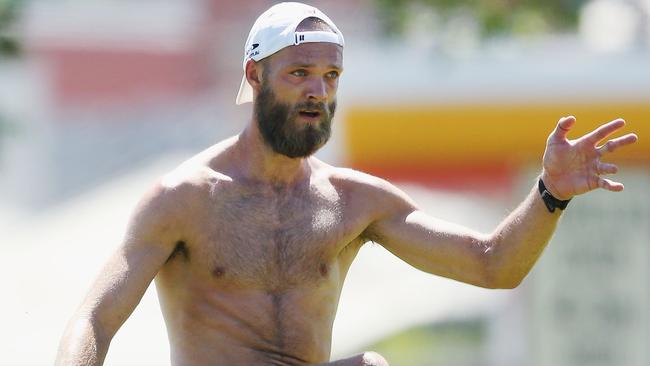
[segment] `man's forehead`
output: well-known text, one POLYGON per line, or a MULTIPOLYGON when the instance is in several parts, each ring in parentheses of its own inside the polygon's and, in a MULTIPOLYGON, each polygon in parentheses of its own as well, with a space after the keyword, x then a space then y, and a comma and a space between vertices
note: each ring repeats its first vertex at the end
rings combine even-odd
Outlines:
POLYGON ((278 52, 271 57, 271 62, 279 66, 298 65, 335 66, 342 69, 343 48, 337 44, 324 42, 306 43, 287 47, 278 52))

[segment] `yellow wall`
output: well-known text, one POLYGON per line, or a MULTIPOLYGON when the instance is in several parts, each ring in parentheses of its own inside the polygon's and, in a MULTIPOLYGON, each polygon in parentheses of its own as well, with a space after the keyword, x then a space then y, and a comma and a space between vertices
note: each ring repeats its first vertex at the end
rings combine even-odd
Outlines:
POLYGON ((626 147, 616 152, 615 162, 633 162, 646 164, 650 162, 650 101, 622 103, 511 105, 501 104, 483 104, 430 105, 356 106, 348 109, 345 116, 346 142, 349 164, 360 169, 382 165, 384 170, 393 166, 397 169, 406 164, 415 169, 428 169, 433 166, 469 166, 476 167, 507 163, 516 165, 540 161, 544 150, 546 138, 555 126, 559 117, 571 114, 577 116, 577 122, 570 136, 574 138, 591 130, 600 124, 619 117, 626 118, 627 125, 624 131, 613 136, 635 131, 641 138, 634 147, 626 147))

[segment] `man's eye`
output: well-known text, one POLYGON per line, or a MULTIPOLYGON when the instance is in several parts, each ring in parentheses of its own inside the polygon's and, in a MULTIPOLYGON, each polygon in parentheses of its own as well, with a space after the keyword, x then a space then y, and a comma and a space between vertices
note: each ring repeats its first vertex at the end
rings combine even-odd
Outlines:
POLYGON ((301 77, 307 76, 306 75, 306 71, 304 70, 296 70, 290 73, 294 76, 301 77))
POLYGON ((332 71, 326 74, 328 78, 333 79, 335 79, 339 77, 339 72, 335 71, 332 71))

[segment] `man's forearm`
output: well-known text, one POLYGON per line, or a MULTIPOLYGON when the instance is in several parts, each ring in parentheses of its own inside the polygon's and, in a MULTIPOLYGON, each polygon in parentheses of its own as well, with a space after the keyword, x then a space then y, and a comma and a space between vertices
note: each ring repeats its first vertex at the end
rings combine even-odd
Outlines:
POLYGON ((527 275, 540 256, 554 232, 562 211, 558 209, 553 213, 549 212, 540 194, 536 184, 523 202, 496 228, 491 237, 490 261, 495 280, 500 287, 512 288, 517 286, 527 275))
POLYGON ((61 341, 55 363, 55 366, 94 366, 103 364, 110 343, 110 339, 102 331, 100 326, 92 320, 85 317, 79 317, 72 320, 68 326, 61 341))

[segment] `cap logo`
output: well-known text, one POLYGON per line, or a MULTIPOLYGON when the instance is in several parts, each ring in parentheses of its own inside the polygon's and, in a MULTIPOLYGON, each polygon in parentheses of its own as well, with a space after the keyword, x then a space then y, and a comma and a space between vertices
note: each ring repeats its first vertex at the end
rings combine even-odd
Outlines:
POLYGON ((250 48, 247 51, 247 57, 250 58, 259 55, 260 51, 255 49, 259 47, 259 43, 254 43, 256 44, 252 44, 250 48))

